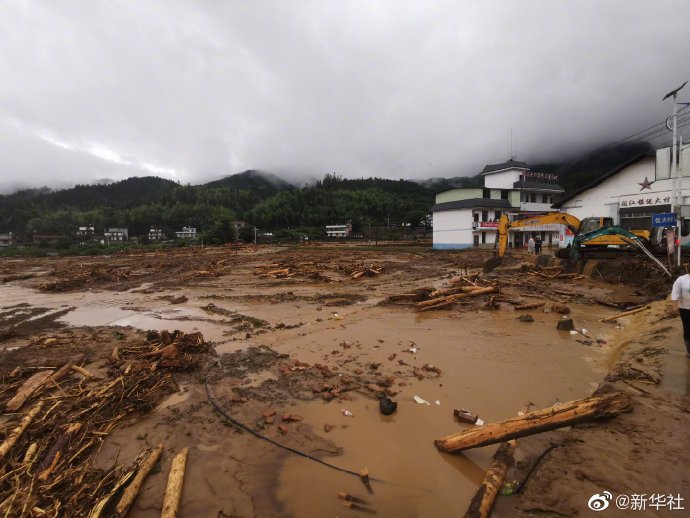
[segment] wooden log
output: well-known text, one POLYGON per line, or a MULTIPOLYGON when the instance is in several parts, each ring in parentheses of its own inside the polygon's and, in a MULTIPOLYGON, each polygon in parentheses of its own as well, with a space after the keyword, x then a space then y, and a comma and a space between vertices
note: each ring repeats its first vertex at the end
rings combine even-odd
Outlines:
POLYGON ((22 463, 23 466, 26 466, 32 463, 36 454, 38 448, 38 444, 34 441, 27 449, 24 456, 22 463))
POLYGON ((124 517, 133 503, 137 496, 145 479, 154 467, 162 455, 163 449, 163 443, 159 443, 157 447, 148 455, 141 465, 134 479, 131 483, 125 490, 121 498, 116 507, 116 516, 120 517, 124 517))
POLYGON ((46 481, 64 455, 65 450, 68 446, 71 439, 81 429, 82 425, 81 423, 74 423, 68 427, 66 431, 58 438, 39 464, 36 471, 39 473, 38 478, 39 481, 46 481))
POLYGON ((486 518, 490 515, 496 496, 502 485, 507 471, 513 462, 513 456, 518 440, 512 439, 500 445, 493 457, 491 465, 487 471, 480 487, 471 501, 464 518, 486 518))
POLYGON ((444 296, 451 295, 459 293, 471 292, 480 288, 473 286, 463 286, 459 287, 451 288, 437 290, 433 291, 429 296, 434 298, 444 296))
POLYGON ((514 308, 516 310, 524 310, 538 308, 543 306, 547 303, 543 301, 542 302, 538 302, 530 303, 519 305, 514 308))
POLYGON ((645 306, 643 307, 628 311, 611 316, 606 318, 600 319, 600 322, 608 322, 620 318, 631 315, 650 309, 650 306, 645 306))
POLYGON ((39 401, 22 419, 19 425, 13 429, 2 444, 0 444, 0 461, 2 461, 12 447, 26 430, 36 416, 41 410, 43 406, 43 401, 39 401))
POLYGON ((75 365, 71 365, 71 369, 75 372, 80 374, 86 378, 86 379, 93 378, 94 376, 90 371, 82 367, 75 365))
POLYGON ((7 404, 6 409, 7 412, 14 412, 20 409, 27 400, 38 388, 42 386, 49 377, 53 374, 53 370, 44 370, 38 372, 27 379, 20 387, 17 392, 7 404))
POLYGON ((590 420, 608 418, 631 410, 633 405, 629 396, 623 393, 611 393, 555 405, 548 408, 532 412, 522 416, 449 435, 435 441, 436 448, 448 452, 455 452, 502 442, 512 439, 530 435, 590 420))
POLYGON ((456 294, 420 302, 415 305, 419 311, 424 311, 430 309, 447 305, 464 298, 475 296, 483 294, 496 292, 497 288, 493 286, 489 287, 481 288, 465 293, 460 293, 456 294))
POLYGON ((173 460, 169 476, 164 498, 161 518, 176 518, 179 511, 179 506, 184 479, 185 468, 188 452, 188 448, 184 448, 173 460))
MULTIPOLYGON (((501 444, 493 456, 491 464, 488 469, 479 488, 471 501, 464 518, 486 518, 490 515, 497 495, 501 488, 506 475, 507 471, 513 463, 513 456, 517 443, 517 439, 513 439, 501 444)), ((519 417, 528 412, 528 407, 524 406, 518 414, 519 417)))

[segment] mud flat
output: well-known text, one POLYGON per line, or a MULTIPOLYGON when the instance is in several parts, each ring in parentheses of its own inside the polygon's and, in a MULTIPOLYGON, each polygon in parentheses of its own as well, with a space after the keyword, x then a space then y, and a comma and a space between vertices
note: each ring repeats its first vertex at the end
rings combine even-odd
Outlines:
MULTIPOLYGON (((457 456, 438 452, 433 442, 435 438, 474 426, 454 419, 453 409, 466 408, 487 422, 505 419, 529 402, 539 408, 584 397, 615 383, 639 398, 650 398, 663 375, 653 367, 645 378, 646 360, 660 364, 664 354, 649 351, 678 335, 678 321, 663 318, 662 306, 614 324, 599 319, 650 301, 646 288, 606 283, 553 262, 538 264, 519 254, 487 274, 481 272, 490 251, 435 252, 414 247, 313 247, 233 250, 220 247, 110 257, 26 259, 1 262, 3 300, 0 310, 0 402, 4 407, 25 380, 42 368, 58 369, 74 358, 95 377, 86 379, 76 373, 30 396, 19 412, 5 412, 0 419, 5 438, 33 404, 70 394, 99 393, 101 384, 128 378, 134 368, 113 360, 114 349, 126 350, 138 373, 156 375, 157 390, 116 420, 111 428, 86 429, 89 447, 79 453, 66 450, 62 461, 20 504, 68 517, 73 493, 58 491, 60 477, 83 471, 95 490, 79 496, 86 507, 112 488, 119 476, 138 464, 144 451, 165 444, 159 467, 148 476, 127 516, 159 517, 172 457, 189 447, 180 516, 366 516, 369 511, 343 506, 340 491, 365 501, 361 505, 383 516, 445 516, 463 514, 496 448, 479 448, 457 456), (164 356, 168 337, 200 336, 207 349, 193 350, 193 358, 164 356), (383 396, 397 402, 397 411, 385 416, 379 410, 383 396), (631 368, 625 371, 610 370, 622 353, 631 368), (641 362, 631 356, 636 340, 645 343, 641 362), (365 467, 370 474, 372 495, 357 475, 365 467), (573 318, 573 331, 558 331, 557 323, 573 318)), ((509 478, 519 479, 550 443, 573 434, 621 426, 617 433, 657 456, 679 455, 680 443, 652 438, 655 420, 631 435, 629 418, 645 419, 643 401, 631 413, 608 422, 522 439, 518 447, 518 465, 509 478)), ((539 485, 544 470, 571 446, 551 449, 528 479, 524 495, 498 498, 497 517, 532 511, 529 499, 557 492, 539 485)), ((3 464, 4 473, 19 472, 29 484, 35 468, 21 464, 31 441, 39 443, 38 458, 42 462, 50 450, 45 417, 41 414, 3 464)), ((0 506, 16 486, 0 473, 0 506)), ((599 452, 583 441, 573 455, 595 458, 599 452)), ((633 484, 622 467, 610 480, 633 484)), ((622 440, 604 446, 627 456, 622 440)), ((577 487, 571 501, 583 498, 590 486, 577 487)), ((555 511, 571 515, 584 509, 574 505, 555 511)), ((668 383, 684 387, 683 371, 668 383)), ((69 427, 69 412, 53 428, 69 427)), ((659 470, 650 468, 646 472, 651 482, 659 470)))

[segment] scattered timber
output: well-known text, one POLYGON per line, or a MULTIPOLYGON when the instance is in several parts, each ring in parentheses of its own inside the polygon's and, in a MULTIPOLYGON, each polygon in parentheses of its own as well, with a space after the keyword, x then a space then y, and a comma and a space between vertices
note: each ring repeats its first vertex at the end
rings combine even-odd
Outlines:
POLYGON ((176 455, 173 459, 164 498, 161 518, 176 518, 178 515, 183 483, 187 457, 188 453, 188 448, 184 448, 181 452, 176 455))
POLYGON ((514 310, 522 310, 533 309, 545 306, 546 302, 542 301, 543 302, 537 302, 524 304, 516 306, 515 306, 514 310))
POLYGON ((650 306, 645 306, 640 308, 639 308, 621 313, 611 316, 606 318, 600 319, 600 322, 607 322, 615 320, 619 318, 625 317, 650 309, 650 306))
POLYGON ((40 388, 53 373, 55 371, 49 370, 43 370, 45 371, 40 371, 30 377, 24 382, 15 395, 6 405, 6 412, 14 412, 20 409, 26 401, 36 390, 40 388))
POLYGON ((548 408, 528 413, 522 416, 449 435, 435 441, 437 448, 446 452, 456 452, 497 443, 587 421, 612 417, 631 410, 633 405, 629 396, 622 393, 611 393, 555 405, 548 408))
POLYGON ((31 424, 33 420, 43 407, 43 401, 39 401, 24 417, 18 426, 14 428, 0 446, 0 461, 2 461, 13 446, 31 424))
POLYGON ((161 442, 148 456, 143 462, 132 482, 125 490, 116 508, 116 516, 121 517, 125 516, 138 494, 145 479, 155 466, 162 455, 163 449, 163 445, 161 442))
POLYGON ((451 295, 428 300, 417 303, 416 306, 418 311, 424 311, 432 309, 436 309, 450 305, 464 298, 471 297, 483 294, 493 293, 497 292, 497 287, 491 285, 490 287, 478 288, 470 292, 451 295))

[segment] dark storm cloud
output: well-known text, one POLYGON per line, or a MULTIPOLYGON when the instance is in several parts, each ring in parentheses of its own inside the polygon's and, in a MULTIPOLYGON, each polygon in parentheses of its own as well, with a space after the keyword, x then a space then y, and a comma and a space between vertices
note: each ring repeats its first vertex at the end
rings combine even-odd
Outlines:
POLYGON ((518 158, 529 161, 550 160, 627 135, 663 119, 672 107, 660 97, 690 76, 683 53, 687 45, 688 2, 590 1, 403 2, 327 1, 186 2, 6 1, 0 4, 0 152, 1 187, 69 183, 151 174, 193 183, 251 168, 267 170, 296 179, 335 171, 346 176, 423 177, 473 174, 486 163, 507 159, 511 127, 518 158))

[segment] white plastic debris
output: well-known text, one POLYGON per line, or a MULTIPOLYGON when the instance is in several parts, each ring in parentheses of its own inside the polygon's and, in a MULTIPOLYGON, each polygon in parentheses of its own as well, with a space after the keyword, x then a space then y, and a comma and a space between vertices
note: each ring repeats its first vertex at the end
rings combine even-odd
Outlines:
POLYGON ((441 403, 438 399, 437 401, 436 399, 435 404, 440 406, 441 403))
POLYGON ((430 405, 430 403, 417 395, 414 395, 413 398, 415 402, 419 404, 423 404, 430 405))
POLYGON ((587 334, 587 330, 586 328, 582 328, 581 332, 584 336, 585 335, 587 334))
POLYGON ((578 331, 576 330, 571 330, 570 333, 572 335, 577 335, 578 333, 578 331))
POLYGON ((4 351, 9 352, 14 351, 20 349, 20 347, 7 347, 9 348, 5 348, 4 351))
POLYGON ((418 348, 413 346, 408 349, 407 350, 407 351, 413 353, 411 354, 416 354, 416 353, 418 350, 418 348))
POLYGON ((344 416, 350 417, 354 417, 354 415, 351 411, 344 409, 341 410, 341 411, 344 416))
POLYGON ((482 426, 484 423, 484 421, 480 418, 479 417, 475 423, 476 426, 482 426))

